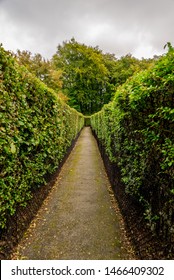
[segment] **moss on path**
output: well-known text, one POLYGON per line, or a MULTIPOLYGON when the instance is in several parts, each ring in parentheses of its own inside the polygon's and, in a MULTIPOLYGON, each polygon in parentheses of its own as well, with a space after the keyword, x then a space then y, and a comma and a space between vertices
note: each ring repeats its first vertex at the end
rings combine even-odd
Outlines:
POLYGON ((129 259, 133 257, 129 250, 123 232, 123 227, 121 218, 115 201, 114 204, 117 211, 114 209, 108 189, 109 183, 97 145, 89 127, 83 128, 83 130, 73 150, 63 167, 51 192, 45 201, 17 249, 17 258, 28 259, 62 259, 66 260, 70 259, 74 260, 81 259, 87 260, 88 259, 129 259))

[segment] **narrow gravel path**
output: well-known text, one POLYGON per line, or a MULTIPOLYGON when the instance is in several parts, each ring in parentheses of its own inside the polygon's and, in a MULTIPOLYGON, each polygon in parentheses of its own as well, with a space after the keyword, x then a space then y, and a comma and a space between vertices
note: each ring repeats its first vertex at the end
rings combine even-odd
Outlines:
POLYGON ((49 196, 45 201, 17 249, 16 257, 22 259, 61 259, 68 260, 107 259, 131 259, 132 256, 128 249, 127 242, 124 236, 120 215, 115 201, 115 210, 109 192, 109 183, 97 145, 89 127, 83 128, 83 130, 73 150, 64 165, 49 196))

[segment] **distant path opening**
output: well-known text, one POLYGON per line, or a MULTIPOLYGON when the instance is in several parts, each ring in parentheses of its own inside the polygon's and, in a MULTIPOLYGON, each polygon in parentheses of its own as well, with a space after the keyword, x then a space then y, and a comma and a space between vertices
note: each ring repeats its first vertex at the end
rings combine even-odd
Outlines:
POLYGON ((116 214, 108 189, 110 186, 98 148, 97 144, 89 127, 85 127, 82 131, 78 140, 73 150, 62 168, 54 186, 22 240, 17 249, 17 258, 36 260, 34 259, 62 259, 66 260, 89 259, 107 260, 114 259, 131 259, 132 255, 130 246, 125 245, 126 239, 123 233, 121 219, 118 209, 116 214))

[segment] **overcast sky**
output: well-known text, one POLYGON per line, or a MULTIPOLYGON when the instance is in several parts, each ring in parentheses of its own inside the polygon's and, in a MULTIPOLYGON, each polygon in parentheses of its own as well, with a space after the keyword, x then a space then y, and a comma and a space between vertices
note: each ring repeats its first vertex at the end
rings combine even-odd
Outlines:
POLYGON ((33 53, 39 53, 46 58, 50 58, 56 52, 57 46, 66 40, 70 40, 73 36, 78 42, 93 46, 97 46, 105 52, 113 53, 118 57, 125 55, 130 53, 139 58, 144 57, 151 57, 165 52, 164 45, 168 42, 174 43, 174 0, 0 0, 0 43, 2 43, 5 49, 15 51, 18 49, 31 51, 33 53))

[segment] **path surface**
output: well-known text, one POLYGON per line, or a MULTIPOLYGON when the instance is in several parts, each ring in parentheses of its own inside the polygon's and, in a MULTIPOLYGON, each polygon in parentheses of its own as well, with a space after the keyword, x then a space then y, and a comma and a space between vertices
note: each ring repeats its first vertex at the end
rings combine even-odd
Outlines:
POLYGON ((75 260, 100 259, 127 259, 131 258, 123 239, 123 233, 120 227, 120 219, 113 208, 108 189, 109 183, 97 145, 89 127, 83 128, 83 130, 73 150, 64 165, 51 192, 39 211, 36 218, 31 225, 17 249, 18 253, 18 258, 27 259, 62 259, 66 260, 70 259, 75 260))

